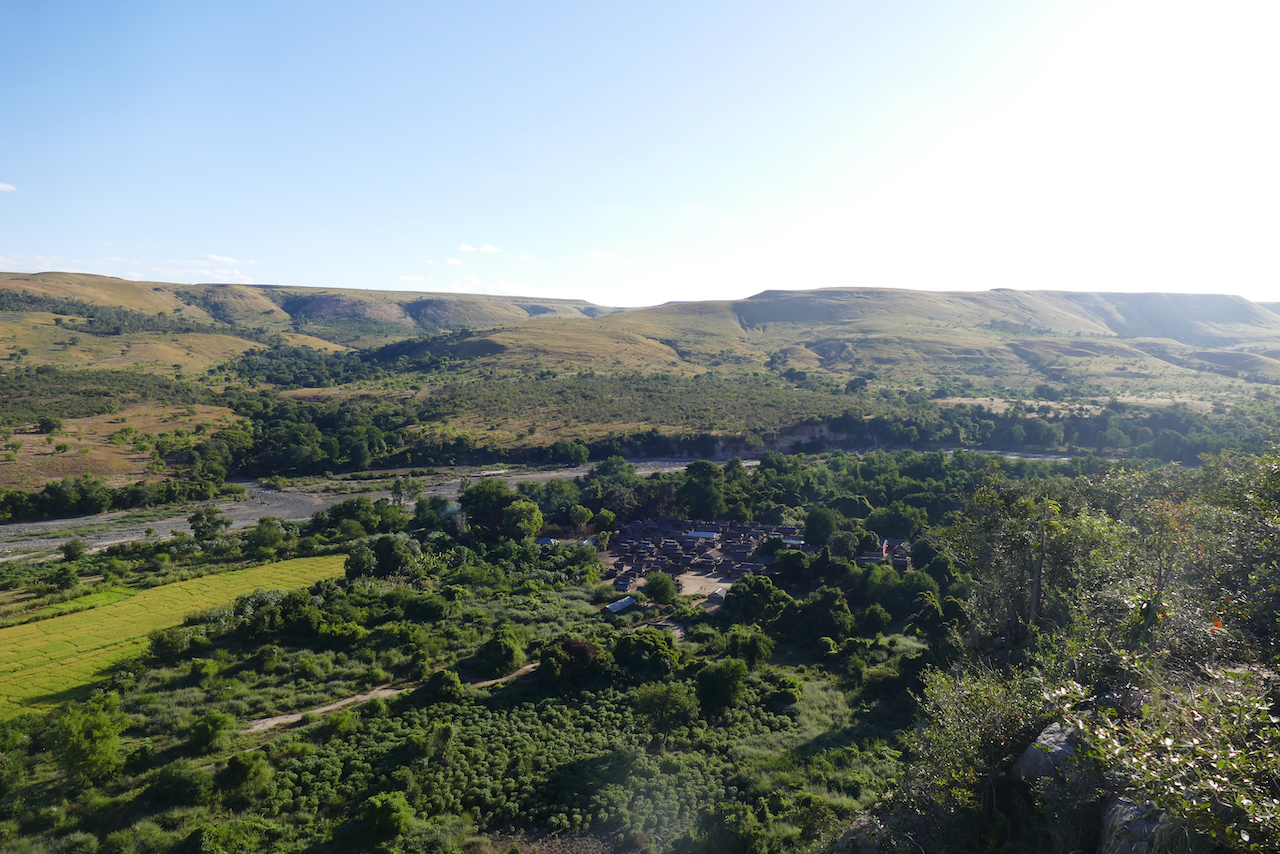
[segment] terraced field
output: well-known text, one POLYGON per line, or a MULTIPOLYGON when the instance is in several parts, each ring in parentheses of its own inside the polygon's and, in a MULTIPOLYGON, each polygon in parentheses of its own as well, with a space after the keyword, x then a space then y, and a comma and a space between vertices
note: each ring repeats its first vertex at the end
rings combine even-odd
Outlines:
POLYGON ((51 705, 78 694, 102 676, 104 668, 142 649, 150 632, 179 624, 188 613, 231 601, 237 596, 259 589, 291 589, 343 574, 343 555, 291 560, 157 587, 93 609, 0 630, 0 718, 51 705))

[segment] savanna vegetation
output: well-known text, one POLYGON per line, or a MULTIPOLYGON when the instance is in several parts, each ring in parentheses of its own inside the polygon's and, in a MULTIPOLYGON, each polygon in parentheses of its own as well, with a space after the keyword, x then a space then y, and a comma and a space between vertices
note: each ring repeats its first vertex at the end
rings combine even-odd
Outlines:
POLYGON ((92 561, 116 561, 121 582, 136 573, 333 552, 344 573, 299 590, 257 590, 153 632, 146 652, 51 711, 12 715, 4 724, 4 831, 13 850, 412 850, 502 850, 547 832, 589 836, 618 851, 823 851, 851 821, 877 821, 885 850, 1066 852, 1098 846, 1105 809, 1118 797, 1154 804, 1178 850, 1269 850, 1276 840, 1272 652, 1279 457, 1224 453, 1193 469, 994 462, 977 454, 904 453, 807 457, 766 454, 759 465, 696 463, 683 472, 641 477, 622 459, 609 459, 581 478, 511 486, 486 478, 466 485, 457 503, 421 497, 405 482, 394 501, 352 498, 302 524, 268 520, 246 533, 229 532, 216 510, 191 515, 192 535, 119 547, 99 557, 69 549, 63 562, 89 573, 92 561), (596 545, 534 545, 537 534, 606 538, 619 523, 655 514, 787 521, 804 526, 805 550, 772 547, 774 574, 741 579, 713 614, 658 588, 640 607, 610 616, 596 545), (1029 785, 1012 773, 1013 762, 1051 722, 1070 728, 1075 757, 1060 774, 1029 785), (912 570, 850 560, 884 535, 912 540, 912 570), (398 692, 321 716, 307 710, 390 683, 398 692), (257 720, 302 712, 299 723, 254 728, 257 720), (683 640, 651 624, 659 615, 683 626, 683 640))
POLYGON ((1280 850, 1280 784, 1274 712, 1280 453, 1276 452, 1280 322, 1260 307, 1189 296, 1157 313, 1126 295, 771 293, 744 301, 612 313, 582 304, 205 286, 117 285, 50 273, 1 289, 0 465, 30 467, 0 492, 0 520, 32 520, 187 502, 189 530, 94 550, 72 538, 52 557, 0 562, 0 693, 0 846, 12 852, 527 851, 551 834, 569 851, 828 852, 849 825, 885 852, 1070 852, 1095 849, 1200 852, 1280 850), (736 580, 719 609, 703 609, 662 574, 618 615, 600 554, 626 521, 669 516, 798 526, 804 542, 766 541, 770 572, 736 580), (393 480, 389 498, 353 497, 301 521, 267 516, 240 530, 210 501, 239 491, 227 478, 365 477, 380 468, 393 480), (423 470, 459 464, 592 466, 575 479, 464 481, 456 500, 424 494, 423 470), (48 479, 33 474, 76 458, 89 441, 127 457, 146 474, 132 484, 87 470, 48 479), (135 405, 184 408, 196 422, 135 428, 124 415, 135 405), (627 457, 691 458, 687 469, 640 477, 627 457), (866 557, 887 538, 909 542, 910 568, 866 557), (106 341, 115 370, 76 362, 77 353, 106 341), (1042 732, 1049 735, 1038 773, 1019 760, 1042 732), (239 341, 213 358, 196 352, 200 336, 239 341), (92 440, 79 421, 121 415, 92 440), (1144 839, 1119 840, 1116 824, 1151 828, 1144 839))

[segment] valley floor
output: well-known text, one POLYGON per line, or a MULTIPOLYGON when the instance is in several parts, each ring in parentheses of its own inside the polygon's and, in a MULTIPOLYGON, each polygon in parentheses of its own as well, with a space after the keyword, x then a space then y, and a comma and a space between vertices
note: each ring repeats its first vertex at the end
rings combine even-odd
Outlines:
MULTIPOLYGON (((190 532, 188 520, 194 504, 143 511, 127 510, 86 517, 0 524, 0 560, 12 559, 37 552, 52 551, 71 538, 83 539, 93 551, 119 543, 144 540, 148 529, 153 529, 154 535, 164 539, 176 531, 190 532)), ((326 487, 340 483, 357 486, 345 481, 325 481, 305 486, 293 486, 280 490, 265 486, 255 480, 230 480, 247 490, 240 500, 225 500, 215 503, 236 528, 254 525, 263 517, 270 516, 288 520, 301 520, 352 497, 356 492, 327 491, 326 487)), ((426 496, 456 497, 462 478, 476 479, 490 472, 513 485, 523 480, 546 481, 555 478, 571 479, 587 473, 592 465, 531 471, 521 468, 505 470, 471 467, 438 468, 439 475, 424 479, 426 496)), ((664 471, 682 471, 688 462, 675 460, 633 461, 641 475, 664 471)), ((392 496, 389 489, 359 492, 374 501, 392 496)), ((387 478, 407 474, 409 470, 391 470, 384 473, 387 478)))

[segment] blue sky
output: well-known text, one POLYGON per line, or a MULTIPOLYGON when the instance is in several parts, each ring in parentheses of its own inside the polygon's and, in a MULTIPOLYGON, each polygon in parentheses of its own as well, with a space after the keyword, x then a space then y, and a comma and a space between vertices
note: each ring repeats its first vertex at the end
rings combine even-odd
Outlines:
POLYGON ((1221 292, 1280 301, 1278 244, 1280 19, 1274 3, 1156 0, 647 3, 213 3, 0 1, 0 270, 72 270, 163 281, 227 281, 576 297, 611 306, 743 297, 768 288, 879 286, 950 290, 990 288, 1221 292))

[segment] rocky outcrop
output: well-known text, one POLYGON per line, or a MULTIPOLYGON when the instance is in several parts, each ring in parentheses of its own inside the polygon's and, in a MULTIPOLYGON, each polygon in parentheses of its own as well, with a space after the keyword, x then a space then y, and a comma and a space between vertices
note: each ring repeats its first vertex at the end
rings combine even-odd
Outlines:
POLYGON ((842 834, 837 842, 836 851, 840 854, 882 854, 888 833, 883 823, 873 815, 864 815, 858 819, 842 834))
POLYGON ((1171 824, 1166 814, 1152 806, 1139 804, 1122 797, 1116 797, 1107 805, 1103 817, 1101 842, 1096 854, 1147 854, 1156 850, 1157 836, 1171 824))
POLYGON ((1058 782, 1065 782, 1075 773, 1077 760, 1076 748, 1078 741, 1075 730, 1054 722, 1044 729, 1035 742, 1026 749, 1013 766, 1014 776, 1031 785, 1048 778, 1058 782))

